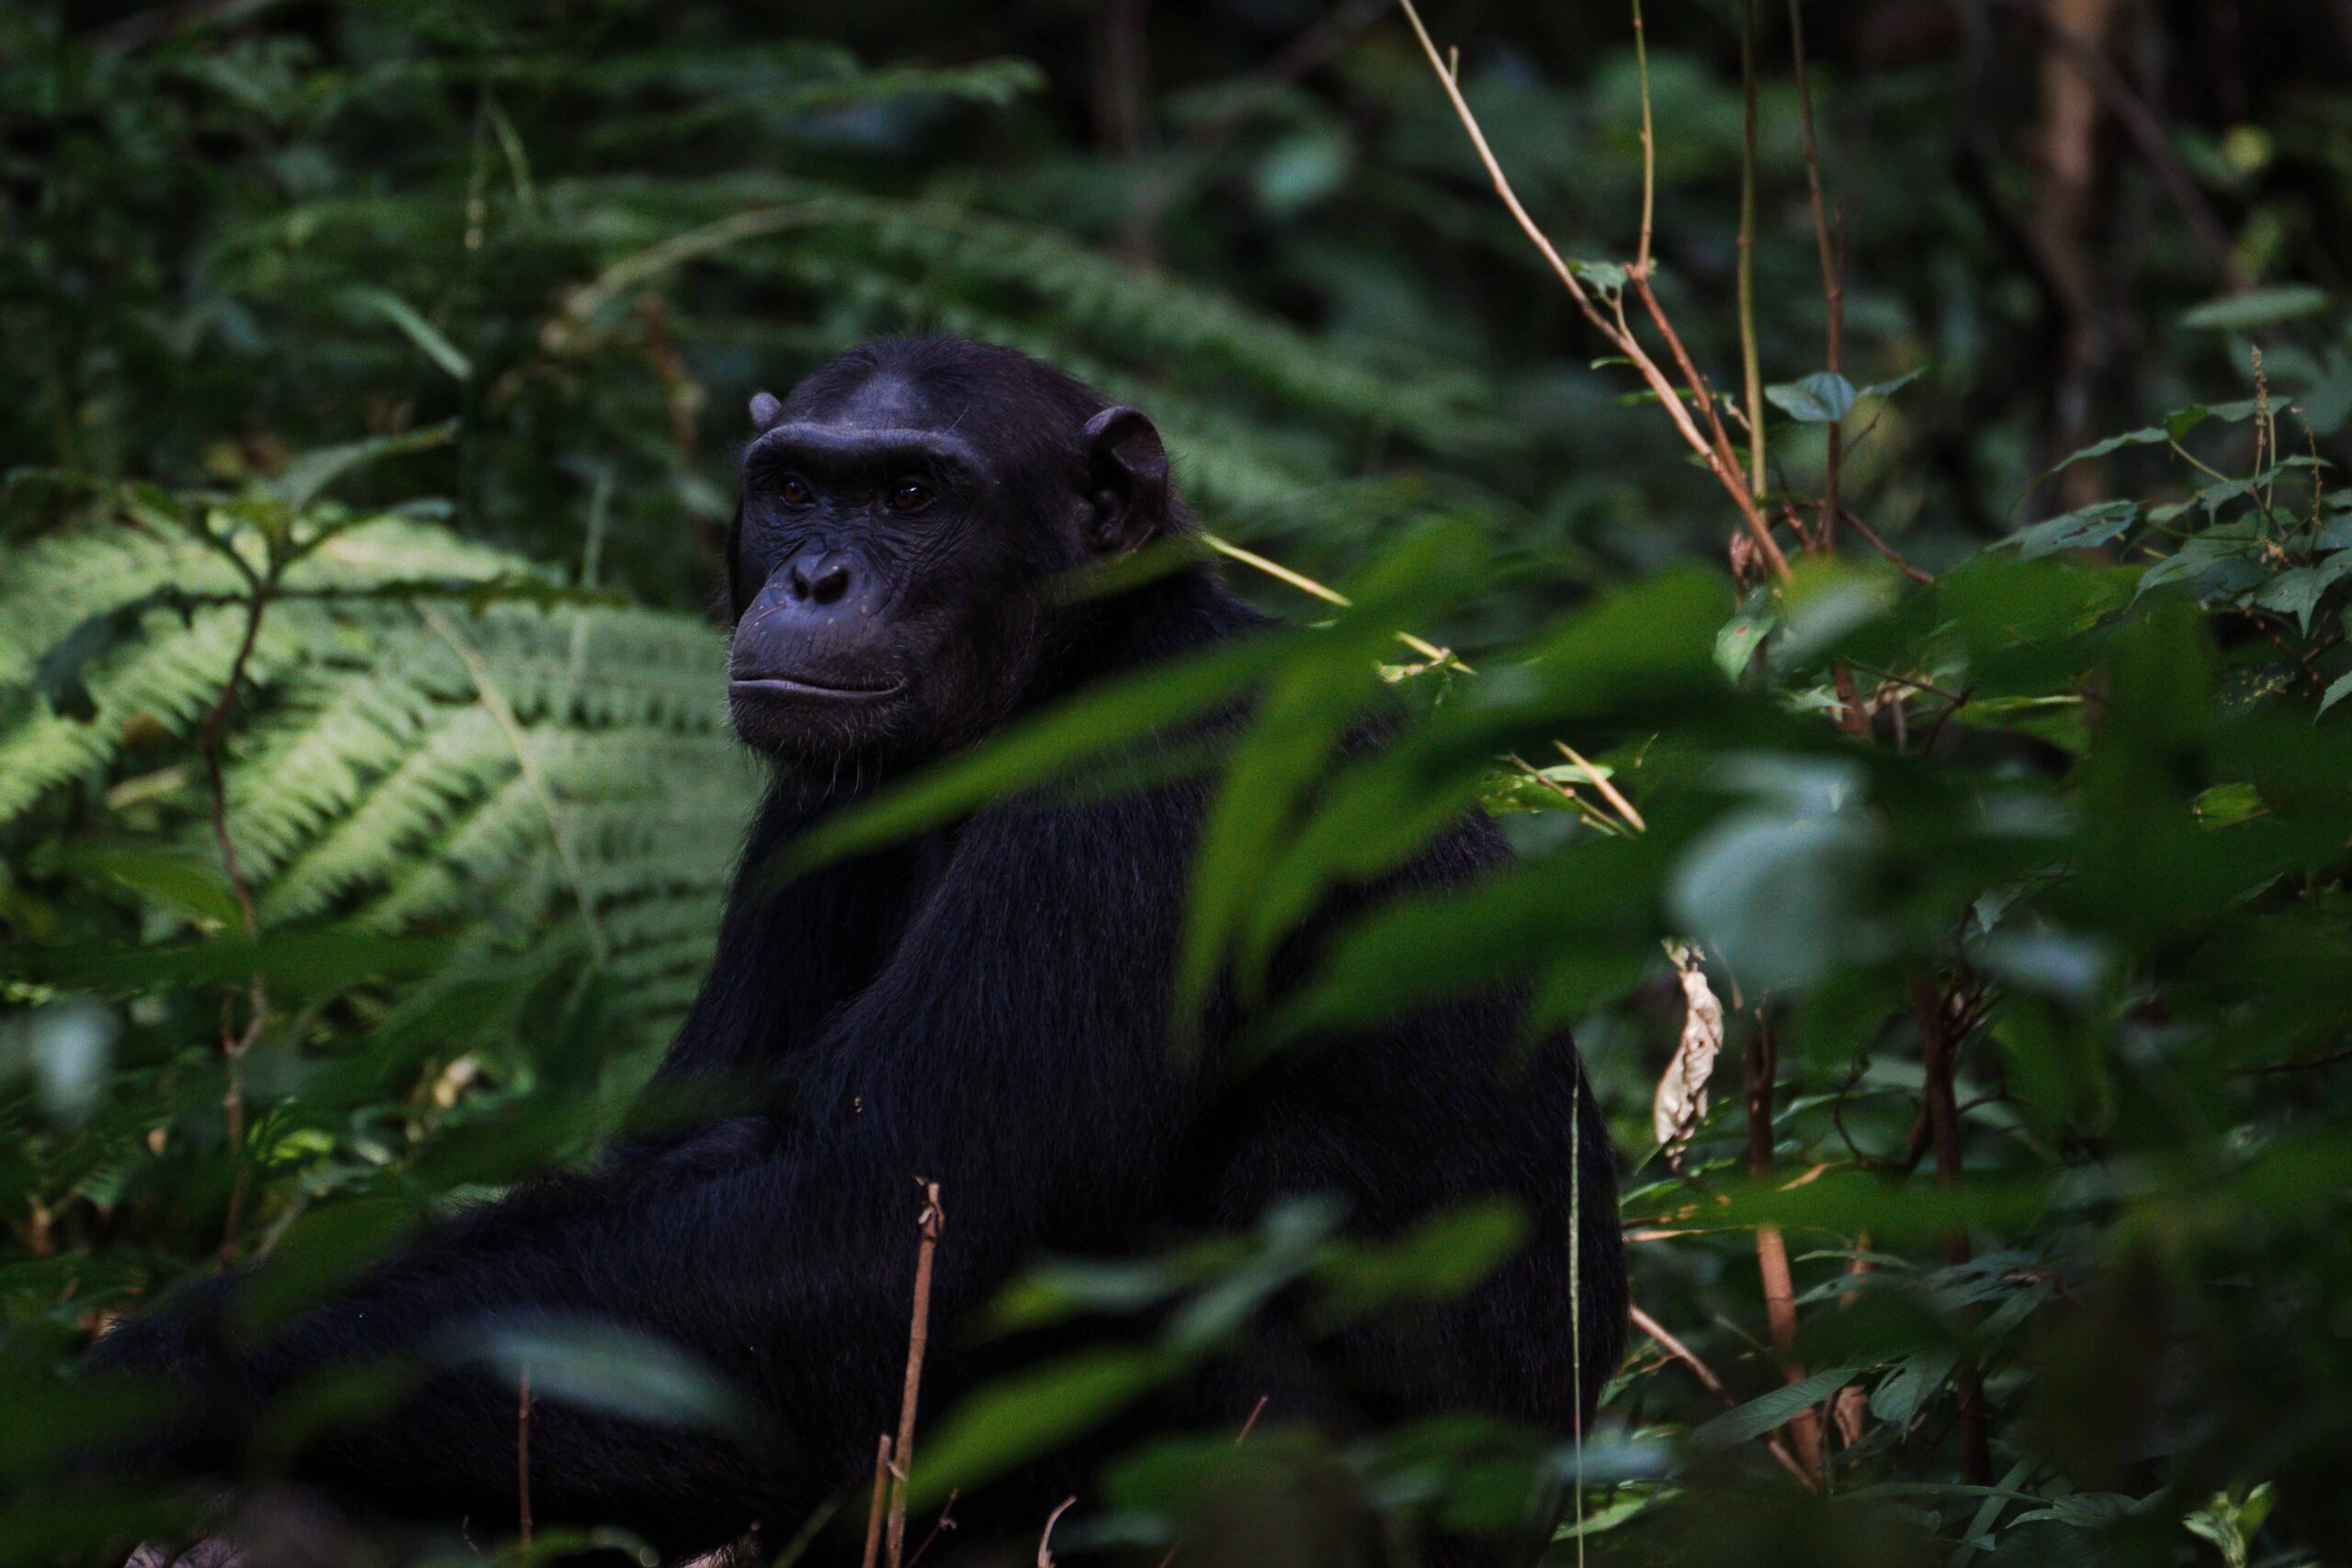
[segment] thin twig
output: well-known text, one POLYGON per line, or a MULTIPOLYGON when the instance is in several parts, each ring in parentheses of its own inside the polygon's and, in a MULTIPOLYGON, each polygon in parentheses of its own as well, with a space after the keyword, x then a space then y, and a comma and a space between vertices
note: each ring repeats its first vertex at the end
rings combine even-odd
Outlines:
POLYGON ((1753 269, 1756 241, 1756 184, 1758 141, 1758 98, 1756 74, 1754 0, 1740 0, 1740 51, 1743 116, 1736 271, 1736 311, 1743 366, 1743 405, 1748 414, 1751 493, 1759 499, 1767 491, 1767 439, 1761 402, 1760 356, 1756 331, 1753 269))
POLYGON ((1653 108, 1647 63, 1645 32, 1641 0, 1632 0, 1631 7, 1640 104, 1643 164, 1642 204, 1634 275, 1645 279, 1650 274, 1655 207, 1656 163, 1653 108))
POLYGON ((1691 394, 1693 403, 1706 415, 1711 434, 1724 467, 1736 471, 1736 451, 1719 415, 1720 401, 1709 382, 1697 368, 1657 298, 1645 273, 1634 278, 1635 290, 1665 342, 1691 394))
POLYGON ((1758 554, 1777 578, 1789 577, 1790 566, 1757 507, 1745 478, 1705 438, 1654 358, 1630 334, 1617 331, 1566 260, 1528 214, 1492 151, 1453 74, 1439 53, 1411 0, 1399 0, 1430 62, 1492 182, 1496 191, 1522 233, 1536 246, 1581 313, 1635 368, 1664 408, 1687 444, 1702 457, 1739 508, 1758 554))
POLYGON ((1051 1512, 1042 1530, 1035 1560, 1036 1568, 1055 1568, 1055 1562, 1049 1547, 1051 1534, 1059 1518, 1077 1502, 1075 1495, 1068 1497, 1051 1512))
POLYGON ((2224 1076, 2238 1077, 2259 1077, 2311 1070, 2329 1066, 2352 1058, 2352 1046, 2313 1057, 2267 1065, 2225 1069, 2224 1076))
MULTIPOLYGON (((1203 533, 1202 539, 1214 551, 1236 560, 1339 608, 1352 608, 1353 601, 1341 592, 1294 569, 1213 534, 1203 533)), ((1413 634, 1398 630, 1394 636, 1401 642, 1430 661, 1431 666, 1449 665, 1467 672, 1475 672, 1450 651, 1413 634)))
POLYGON ((1856 530, 1873 549, 1894 564, 1912 580, 1922 584, 1931 584, 1935 580, 1933 575, 1917 567, 1891 547, 1850 508, 1840 507, 1838 514, 1856 530))
POLYGON ((925 1182, 925 1202, 919 1218, 920 1238, 899 1430, 893 1452, 891 1497, 887 1532, 888 1568, 902 1568, 906 1510, 920 1384, 926 1348, 934 1257, 944 1221, 938 1182, 925 1182))
POLYGON ((519 1542, 526 1550, 532 1545, 533 1523, 530 1458, 530 1427, 533 1402, 529 1370, 526 1363, 519 1370, 517 1416, 517 1473, 519 1542))
POLYGON ((930 1530, 916 1550, 907 1560, 906 1568, 916 1568, 934 1542, 945 1532, 958 1528, 952 1516, 952 1510, 960 1490, 951 1490, 930 1530))
MULTIPOLYGON (((1633 1326, 1651 1337, 1669 1358, 1688 1367, 1709 1392, 1714 1394, 1728 1407, 1736 1407, 1739 1402, 1706 1363, 1655 1318, 1636 1303, 1628 1307, 1633 1326)), ((1811 1488, 1816 1484, 1791 1455, 1777 1430, 1761 1435, 1763 1440, 1776 1460, 1800 1483, 1811 1488)))
POLYGON ((1582 770, 1596 790, 1604 796, 1632 829, 1638 832, 1646 830, 1646 824, 1641 814, 1614 785, 1602 771, 1597 768, 1565 741, 1555 739, 1555 746, 1571 764, 1582 770))
POLYGON ((873 1488, 869 1507, 868 1523, 860 1568, 877 1568, 886 1517, 886 1504, 889 1490, 891 1470, 890 1461, 892 1438, 886 1432, 878 1437, 874 1470, 873 1488))
MULTIPOLYGON (((1826 368, 1832 376, 1842 376, 1844 298, 1842 232, 1825 197, 1804 37, 1801 0, 1789 0, 1794 77, 1800 109, 1801 146, 1807 176, 1811 212, 1815 231, 1826 314, 1826 368)), ((1821 516, 1823 547, 1832 545, 1840 511, 1839 493, 1845 456, 1842 421, 1832 421, 1827 424, 1825 482, 1821 516)))

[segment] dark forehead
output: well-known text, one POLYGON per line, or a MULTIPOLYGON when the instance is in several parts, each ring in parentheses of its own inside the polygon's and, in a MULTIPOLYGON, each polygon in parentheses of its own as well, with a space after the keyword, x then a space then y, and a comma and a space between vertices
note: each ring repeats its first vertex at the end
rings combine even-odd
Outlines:
POLYGON ((926 431, 953 434, 980 448, 1001 464, 1074 453, 1079 432, 1108 401, 1066 372, 1012 350, 955 338, 876 340, 842 355, 800 381, 785 402, 785 418, 792 423, 831 426, 844 432, 926 431))

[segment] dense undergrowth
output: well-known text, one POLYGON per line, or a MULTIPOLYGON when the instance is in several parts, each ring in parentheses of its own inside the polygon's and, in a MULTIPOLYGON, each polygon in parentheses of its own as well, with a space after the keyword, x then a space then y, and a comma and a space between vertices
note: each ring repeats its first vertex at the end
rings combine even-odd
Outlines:
MULTIPOLYGON (((1165 51, 1158 135, 1126 136, 1097 55, 993 17, 857 26, 864 49, 775 39, 727 11, 604 4, 554 24, 522 5, 234 6, 187 31, 28 6, 0 18, 6 133, 6 566, 0 568, 0 1558, 86 1562, 188 1506, 53 1486, 62 1455, 144 1412, 89 1399, 66 1371, 105 1318, 225 1258, 256 1258, 281 1303, 347 1276, 424 1212, 579 1155, 616 1125, 696 983, 754 770, 726 737, 709 597, 740 400, 877 329, 956 330, 1037 351, 1156 415, 1206 525, 1284 569, 1228 568, 1295 624, 1267 662, 1157 678, 1156 710, 1255 691, 1261 718, 1230 740, 1193 885, 1182 984, 1248 983, 1322 889, 1378 873, 1460 808, 1500 815, 1523 860, 1493 884, 1361 921, 1250 1047, 1509 977, 1578 1034, 1630 1172, 1636 1348, 1579 1444, 1454 1419, 1337 1444, 1297 1430, 1168 1434, 1116 1455, 1053 1539, 1238 1562, 1344 1561, 1310 1496, 1358 1499, 1394 1525, 1509 1532, 1558 1506, 1557 1562, 2303 1564, 2335 1561, 2352 1527, 2339 1475, 2352 1374, 2352 320, 2342 308, 2352 105, 2262 44, 2250 104, 2178 85, 2161 157, 2106 153, 2109 356, 2083 379, 2063 276, 2036 276, 2001 219, 2030 164, 1981 127, 2005 87, 1818 22, 1821 153, 1809 169, 1793 75, 1759 72, 1755 308, 1736 304, 1742 96, 1733 6, 1657 16, 1642 62, 1620 22, 1497 24, 1461 73, 1476 118, 1566 251, 1565 275, 1659 372, 1697 437, 1681 439, 1645 369, 1617 363, 1487 191, 1408 28, 1382 8, 1217 17, 1165 51), (1843 296, 1825 309, 1808 183, 1826 175, 1843 296), (1384 751, 1342 755, 1351 719, 1400 699, 1409 717, 1384 751), (1292 29, 1321 50, 1287 76, 1262 64, 1292 29), (1656 119, 1653 231, 1641 157, 1644 108, 1656 119)), ((1153 1311, 1114 1380, 1091 1355, 933 1414, 914 1481, 924 1507, 1246 1335, 1253 1305, 1295 1284, 1340 1314, 1470 1282, 1511 1243, 1510 1215, 1475 1207, 1386 1249, 1351 1246, 1311 1202, 1154 1267, 1047 1263, 1005 1303, 1018 1322, 1153 1311)), ((839 825, 834 852, 1086 763, 1140 706, 1125 688, 913 782, 839 825)), ((698 1419, 692 1372, 574 1345, 555 1392, 698 1419)))

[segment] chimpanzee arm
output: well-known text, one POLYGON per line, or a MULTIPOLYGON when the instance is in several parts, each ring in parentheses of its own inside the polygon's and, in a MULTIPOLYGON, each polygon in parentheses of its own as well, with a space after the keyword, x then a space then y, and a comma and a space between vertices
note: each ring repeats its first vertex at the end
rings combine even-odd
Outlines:
MULTIPOLYGON (((1167 969, 1196 803, 1170 791, 1088 808, 989 812, 967 826, 944 875, 882 973, 801 1055, 797 1125, 734 1166, 654 1168, 554 1224, 493 1205, 468 1218, 244 1358, 243 1371, 264 1398, 321 1369, 390 1355, 427 1356, 469 1324, 539 1316, 598 1319, 673 1341, 738 1386, 768 1418, 774 1439, 761 1450, 542 1404, 532 1427, 533 1493, 540 1519, 622 1523, 681 1551, 722 1541, 756 1516, 785 1530, 857 1471, 895 1411, 922 1194, 918 1179, 940 1182, 948 1220, 933 1284, 934 1320, 945 1325, 979 1303, 1040 1239, 1114 1224, 1156 1195, 1189 1098, 1168 1056, 1167 969)), ((515 1405, 512 1386, 481 1370, 443 1374, 394 1415, 314 1448, 302 1468, 314 1478, 413 1514, 472 1516, 480 1527, 514 1516, 515 1405)))

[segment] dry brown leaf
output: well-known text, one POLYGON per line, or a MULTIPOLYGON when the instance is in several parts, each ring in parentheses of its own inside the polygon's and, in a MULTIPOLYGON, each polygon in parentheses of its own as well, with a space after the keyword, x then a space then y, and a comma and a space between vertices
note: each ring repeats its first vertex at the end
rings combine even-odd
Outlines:
POLYGON ((1667 945, 1685 997, 1686 1015, 1678 1047, 1658 1082, 1653 1100, 1653 1129, 1670 1168, 1680 1170, 1684 1147, 1708 1110, 1707 1089, 1724 1035, 1724 1010, 1713 992, 1692 948, 1671 942, 1667 945))

